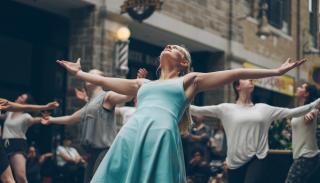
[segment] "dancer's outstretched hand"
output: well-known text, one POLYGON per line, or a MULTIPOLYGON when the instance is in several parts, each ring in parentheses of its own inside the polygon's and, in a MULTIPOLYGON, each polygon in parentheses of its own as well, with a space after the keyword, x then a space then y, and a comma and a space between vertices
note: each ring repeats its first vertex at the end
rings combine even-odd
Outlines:
POLYGON ((55 101, 56 102, 51 102, 47 104, 46 105, 48 109, 47 110, 55 109, 55 108, 59 107, 59 103, 55 101))
POLYGON ((78 73, 81 69, 80 59, 79 57, 75 63, 63 60, 57 60, 57 63, 61 65, 63 67, 70 73, 73 75, 77 74, 77 71, 78 73))
POLYGON ((9 101, 5 99, 0 98, 0 110, 6 110, 10 105, 9 106, 9 101))
POLYGON ((288 58, 278 69, 280 75, 281 75, 296 67, 300 66, 302 64, 307 61, 306 59, 296 60, 294 60, 290 58, 288 58))
POLYGON ((304 116, 304 120, 305 124, 309 124, 313 122, 313 121, 316 116, 315 112, 313 111, 310 112, 304 116))
POLYGON ((42 115, 41 119, 41 124, 45 125, 49 125, 50 123, 50 119, 51 117, 49 112, 44 112, 40 114, 42 115))
POLYGON ((148 74, 148 71, 144 68, 140 68, 137 73, 137 77, 138 79, 141 78, 146 78, 148 74))

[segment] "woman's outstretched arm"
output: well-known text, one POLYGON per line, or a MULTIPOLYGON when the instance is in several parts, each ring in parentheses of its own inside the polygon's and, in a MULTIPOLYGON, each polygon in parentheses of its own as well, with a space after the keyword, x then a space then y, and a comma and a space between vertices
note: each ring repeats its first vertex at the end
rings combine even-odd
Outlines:
POLYGON ((288 58, 285 63, 282 64, 279 68, 273 69, 237 69, 221 71, 217 72, 205 73, 195 73, 195 74, 191 73, 191 75, 193 74, 193 84, 195 88, 196 93, 212 89, 219 86, 230 83, 235 80, 238 79, 256 79, 265 77, 276 76, 282 75, 292 69, 302 64, 307 60, 303 59, 298 61, 291 60, 293 59, 288 58))
POLYGON ((271 116, 270 114, 271 119, 281 119, 285 118, 298 117, 306 114, 312 110, 313 109, 318 108, 318 107, 320 104, 320 99, 317 99, 317 100, 309 104, 301 106, 294 108, 285 108, 269 106, 270 107, 272 111, 271 116))
POLYGON ((71 125, 80 122, 81 117, 81 113, 82 111, 80 108, 79 110, 75 112, 71 115, 64 116, 58 117, 53 117, 48 115, 50 114, 43 114, 43 117, 41 119, 41 123, 44 125, 54 124, 63 125, 71 125))
POLYGON ((68 61, 65 61, 61 60, 56 62, 60 64, 60 65, 64 67, 68 72, 74 75, 78 78, 84 81, 89 82, 93 84, 101 86, 104 88, 109 89, 115 92, 126 95, 130 95, 135 96, 138 90, 144 79, 125 79, 121 78, 105 77, 88 73, 81 70, 80 59, 78 59, 77 62, 73 63, 68 61))
POLYGON ((21 104, 9 101, 5 99, 0 99, 0 110, 13 111, 26 111, 24 112, 32 111, 49 110, 54 109, 60 106, 58 102, 51 102, 45 105, 37 105, 25 104, 21 104))
POLYGON ((191 115, 199 115, 203 116, 210 117, 220 118, 222 112, 221 109, 220 105, 203 106, 199 107, 201 106, 190 105, 190 109, 191 115))

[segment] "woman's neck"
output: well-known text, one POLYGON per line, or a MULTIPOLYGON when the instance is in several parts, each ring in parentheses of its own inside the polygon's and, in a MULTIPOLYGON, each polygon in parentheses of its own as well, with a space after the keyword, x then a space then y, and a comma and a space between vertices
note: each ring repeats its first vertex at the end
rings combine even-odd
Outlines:
POLYGON ((298 98, 297 102, 298 106, 300 106, 304 105, 305 101, 305 98, 303 97, 299 98, 298 98))
POLYGON ((163 69, 162 68, 161 73, 159 80, 163 80, 175 78, 179 76, 179 72, 175 70, 163 69))
POLYGON ((236 104, 244 106, 248 106, 253 104, 251 98, 251 93, 247 93, 241 92, 243 93, 239 93, 239 97, 237 101, 236 100, 236 104))

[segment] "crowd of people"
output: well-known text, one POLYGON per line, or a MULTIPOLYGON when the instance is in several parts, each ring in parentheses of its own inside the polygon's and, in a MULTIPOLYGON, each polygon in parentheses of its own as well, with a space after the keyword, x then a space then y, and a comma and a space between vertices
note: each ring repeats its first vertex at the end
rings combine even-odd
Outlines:
POLYGON ((183 47, 175 45, 167 45, 160 55, 159 80, 153 81, 146 79, 147 72, 144 68, 139 70, 136 79, 105 77, 101 71, 94 69, 87 72, 82 71, 79 58, 75 63, 61 60, 56 61, 69 72, 85 82, 84 89, 76 90, 76 97, 87 103, 74 113, 63 116, 51 116, 47 113, 29 115, 28 111, 40 111, 52 109, 60 106, 56 101, 43 105, 31 105, 31 96, 27 94, 20 95, 14 103, 0 98, 0 110, 8 111, 0 116, 4 121, 2 139, 0 146, 1 153, 0 170, 2 182, 16 182, 20 183, 35 182, 59 182, 128 183, 152 182, 159 183, 201 183, 226 182, 233 183, 252 182, 261 183, 266 182, 266 157, 269 149, 268 140, 268 130, 275 119, 291 118, 293 153, 294 161, 288 173, 286 183, 306 181, 320 163, 320 157, 315 134, 317 116, 320 105, 316 88, 306 82, 296 88, 296 96, 300 106, 292 109, 271 106, 263 103, 254 104, 250 98, 254 88, 252 79, 281 75, 305 62, 305 59, 297 61, 289 59, 276 69, 237 69, 206 73, 189 72, 191 65, 191 54, 183 47), (34 145, 28 147, 26 132, 29 126, 38 123, 67 125, 79 123, 81 130, 79 135, 81 148, 86 153, 82 154, 72 146, 72 138, 65 133, 62 144, 56 147, 53 153, 38 154, 34 145), (232 82, 237 102, 206 106, 190 105, 197 94, 232 82), (209 117, 217 118, 213 129, 208 128, 204 122, 209 117), (136 104, 132 107, 117 107, 116 105, 132 101, 136 104), (42 169, 56 170, 48 177, 42 169), (117 124, 116 116, 121 116, 121 129, 117 124))

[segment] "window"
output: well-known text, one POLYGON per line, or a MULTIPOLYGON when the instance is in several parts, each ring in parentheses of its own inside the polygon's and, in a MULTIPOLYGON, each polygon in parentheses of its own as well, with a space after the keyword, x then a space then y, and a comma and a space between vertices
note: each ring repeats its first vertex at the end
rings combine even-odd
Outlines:
POLYGON ((317 16, 318 8, 318 0, 309 0, 309 29, 312 41, 312 46, 315 48, 319 47, 318 46, 318 40, 317 42, 318 36, 318 20, 317 16))
POLYGON ((291 34, 291 28, 290 30, 291 22, 291 0, 260 0, 260 3, 267 3, 268 7, 268 11, 267 13, 269 24, 279 29, 288 34, 291 34))

